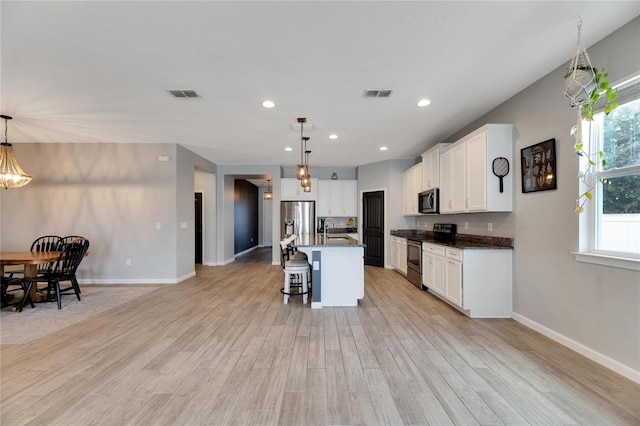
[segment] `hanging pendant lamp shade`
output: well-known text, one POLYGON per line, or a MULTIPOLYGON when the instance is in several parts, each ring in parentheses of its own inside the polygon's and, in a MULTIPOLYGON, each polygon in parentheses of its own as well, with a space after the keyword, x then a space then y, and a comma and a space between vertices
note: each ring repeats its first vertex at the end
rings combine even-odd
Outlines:
POLYGON ((273 195, 271 185, 271 180, 268 180, 268 187, 266 191, 264 193, 264 199, 266 200, 271 200, 273 195))
POLYGON ((306 140, 309 140, 303 136, 304 123, 306 123, 306 118, 299 118, 296 120, 300 123, 301 133, 301 155, 300 162, 297 167, 297 178, 300 180, 304 179, 308 174, 308 169, 304 159, 304 156, 306 148, 306 140))
POLYGON ((21 187, 27 185, 32 180, 32 176, 28 175, 23 171, 18 162, 11 144, 9 144, 7 138, 8 120, 12 119, 12 117, 5 115, 0 115, 0 118, 5 119, 5 140, 0 147, 0 186, 5 189, 9 189, 21 187))

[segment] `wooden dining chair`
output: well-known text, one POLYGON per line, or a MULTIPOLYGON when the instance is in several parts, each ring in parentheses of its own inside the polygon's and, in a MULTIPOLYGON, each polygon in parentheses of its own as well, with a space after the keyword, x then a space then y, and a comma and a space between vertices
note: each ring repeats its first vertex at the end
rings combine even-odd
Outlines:
POLYGON ((75 274, 82 260, 86 254, 89 246, 89 240, 82 238, 73 241, 65 245, 57 261, 53 263, 53 267, 42 275, 25 281, 26 285, 26 296, 23 300, 19 310, 21 311, 25 303, 31 299, 27 296, 31 290, 32 286, 40 282, 47 282, 47 301, 57 300, 58 309, 61 309, 61 296, 65 290, 73 289, 78 301, 81 300, 79 288, 75 274), (60 283, 67 281, 71 282, 71 288, 61 290, 60 283))

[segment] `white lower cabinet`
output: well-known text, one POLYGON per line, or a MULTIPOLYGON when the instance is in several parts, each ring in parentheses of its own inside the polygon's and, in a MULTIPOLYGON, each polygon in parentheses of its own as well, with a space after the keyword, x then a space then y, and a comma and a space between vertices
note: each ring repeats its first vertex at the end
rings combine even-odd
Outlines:
POLYGON ((448 248, 446 250, 445 285, 445 293, 444 295, 449 301, 458 306, 464 307, 463 298, 462 266, 462 251, 448 248))
POLYGON ((423 286, 440 295, 444 295, 445 291, 445 266, 444 259, 445 247, 433 244, 423 243, 422 248, 423 286))
POLYGON ((392 267, 406 275, 407 273, 407 245, 406 238, 395 236, 391 236, 390 242, 391 250, 391 265, 392 267))
POLYGON ((457 249, 435 244, 423 243, 423 284, 431 292, 469 316, 475 318, 512 318, 512 261, 513 251, 509 249, 457 249))

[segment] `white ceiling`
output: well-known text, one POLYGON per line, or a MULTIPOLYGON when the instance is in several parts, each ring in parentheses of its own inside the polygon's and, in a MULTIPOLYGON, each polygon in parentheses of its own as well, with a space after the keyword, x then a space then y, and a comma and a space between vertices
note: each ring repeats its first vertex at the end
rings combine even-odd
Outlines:
POLYGON ((92 142, 179 143, 219 164, 277 164, 294 166, 300 159, 300 131, 289 126, 304 116, 316 129, 308 132, 311 167, 350 167, 393 158, 413 158, 570 59, 576 48, 578 15, 583 19, 583 44, 591 45, 640 14, 640 2, 585 1, 405 2, 306 2, 126 1, 16 2, 0 1, 1 24, 0 113, 14 116, 9 128, 9 142, 92 142), (195 99, 175 99, 165 91, 169 89, 195 89, 202 97, 195 99), (365 89, 393 89, 393 94, 387 99, 362 98, 365 89), (260 105, 265 98, 273 100, 277 107, 267 110, 260 105), (424 96, 433 102, 424 109, 415 105, 424 96), (385 153, 378 150, 382 145, 390 147, 385 153), (327 139, 334 132, 340 139, 327 139), (285 153, 286 145, 295 149, 285 153))

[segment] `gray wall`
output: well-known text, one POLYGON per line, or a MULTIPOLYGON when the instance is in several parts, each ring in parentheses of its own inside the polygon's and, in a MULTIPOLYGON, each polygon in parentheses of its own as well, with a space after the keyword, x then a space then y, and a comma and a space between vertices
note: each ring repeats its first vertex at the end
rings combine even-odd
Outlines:
POLYGON ((176 226, 176 267, 178 279, 182 280, 194 274, 195 255, 194 251, 195 243, 195 212, 194 208, 195 174, 196 168, 203 172, 211 174, 216 173, 216 165, 185 148, 177 144, 176 149, 176 172, 175 179, 176 183, 175 208, 177 217, 176 226), (186 227, 181 226, 186 223, 186 227))
MULTIPOLYGON (((179 223, 183 221, 193 224, 194 163, 176 144, 15 144, 16 152, 22 167, 35 178, 30 184, 22 188, 0 192, 1 224, 1 250, 28 250, 32 241, 40 235, 49 234, 86 236, 90 241, 90 254, 82 263, 78 273, 81 282, 108 283, 170 283, 193 273, 193 226, 180 230, 179 223), (169 156, 170 162, 158 162, 157 156, 169 156), (131 266, 125 266, 126 259, 131 259, 131 266)), ((200 165, 214 171, 214 164, 205 160, 200 165)))
POLYGON ((218 195, 217 214, 217 265, 223 265, 234 261, 234 179, 265 178, 270 177, 276 181, 273 186, 273 201, 272 201, 274 224, 272 231, 272 263, 280 264, 279 233, 279 211, 281 198, 279 181, 282 171, 280 165, 218 165, 216 175, 216 191, 218 195))
MULTIPOLYGON (((576 120, 576 111, 570 108, 562 92, 565 64, 446 140, 433 142, 452 142, 486 123, 514 123, 516 129, 514 157, 518 159, 522 148, 552 138, 556 138, 558 190, 521 194, 520 161, 515 161, 511 171, 516 174, 514 213, 452 215, 417 218, 417 226, 431 230, 433 221, 458 223, 460 232, 515 237, 515 257, 514 312, 519 319, 528 323, 610 366, 620 363, 619 369, 640 371, 640 274, 635 271, 575 262, 572 252, 578 249, 579 228, 578 217, 573 211, 578 193, 578 159, 573 150, 574 141, 568 132, 576 120), (487 222, 493 222, 493 232, 487 232, 487 222), (466 221, 470 229, 461 229, 466 221)), ((588 49, 592 64, 607 69, 613 82, 640 70, 640 17, 588 49)))
POLYGON ((215 186, 216 178, 215 174, 209 173, 202 170, 196 166, 195 175, 195 192, 203 192, 203 265, 211 266, 216 264, 216 241, 217 237, 216 226, 216 197, 215 186))
POLYGON ((358 196, 359 200, 358 205, 359 216, 358 225, 361 233, 362 201, 361 193, 380 190, 385 190, 385 241, 384 246, 385 260, 384 264, 390 268, 390 230, 394 229, 411 229, 415 227, 415 219, 412 217, 406 217, 402 215, 403 191, 402 172, 414 165, 415 160, 389 160, 365 165, 357 167, 358 185, 358 196))

